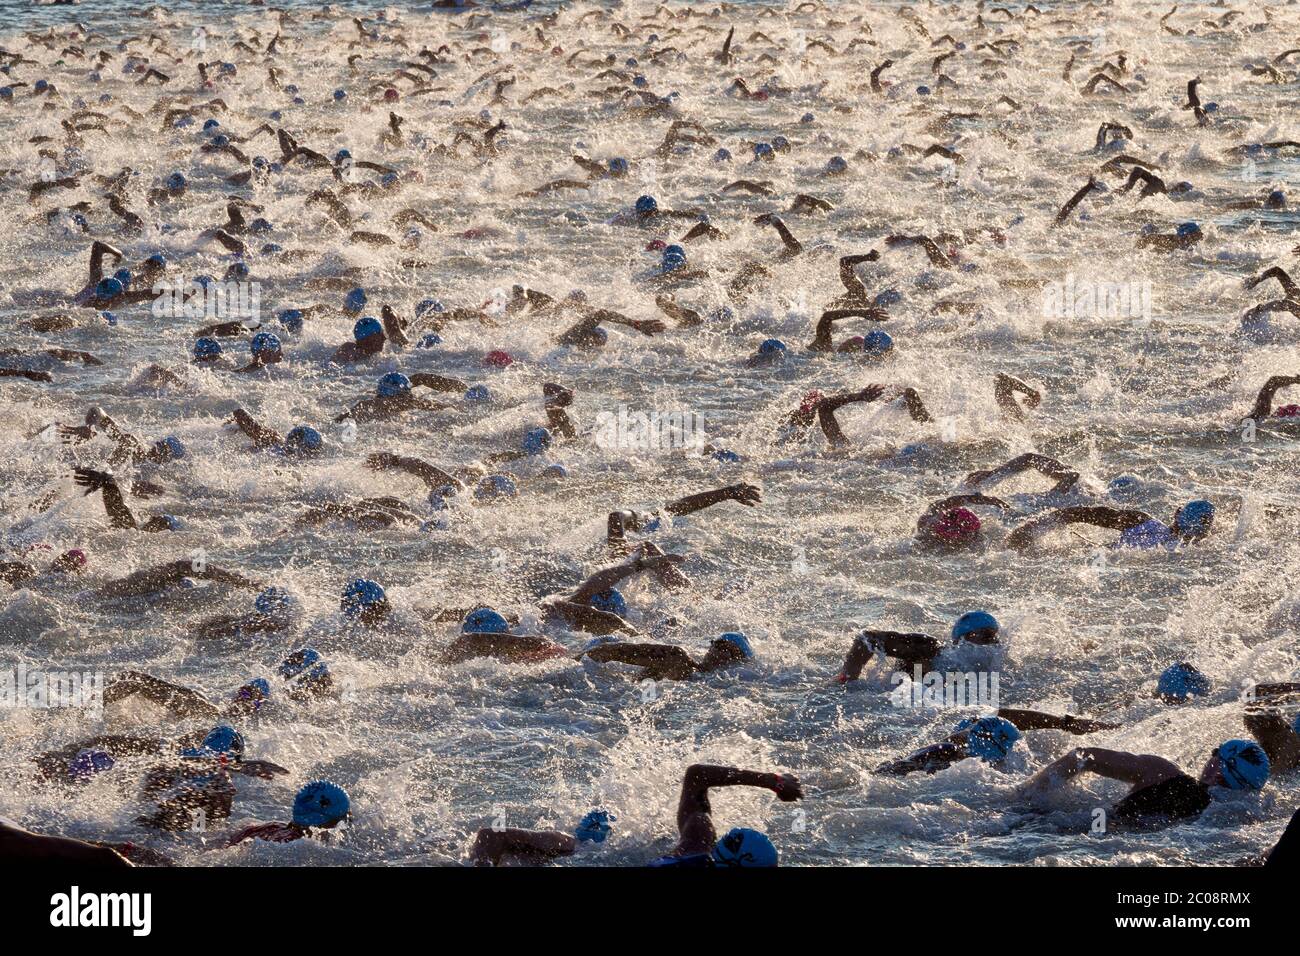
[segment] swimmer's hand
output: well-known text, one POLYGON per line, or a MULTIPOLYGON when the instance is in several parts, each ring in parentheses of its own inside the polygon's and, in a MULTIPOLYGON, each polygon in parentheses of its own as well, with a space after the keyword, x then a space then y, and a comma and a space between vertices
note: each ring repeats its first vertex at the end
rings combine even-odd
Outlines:
POLYGON ((772 788, 775 795, 783 802, 791 802, 801 799, 803 795, 802 787, 797 777, 792 774, 777 774, 775 783, 772 788))
POLYGON ((637 320, 627 323, 628 327, 632 328, 648 336, 652 336, 667 330, 667 324, 660 320, 654 319, 652 320, 637 320))
POLYGON ((74 482, 83 488, 85 495, 89 495, 108 487, 112 487, 116 484, 115 479, 111 472, 107 472, 84 468, 75 468, 74 473, 74 482))
POLYGON ((289 773, 288 769, 269 761, 255 760, 244 760, 229 766, 230 771, 269 780, 278 774, 285 775, 289 773))
POLYGON ((574 396, 573 390, 555 383, 544 383, 543 390, 546 408, 561 408, 568 407, 572 403, 574 396))
POLYGON ((742 482, 727 486, 723 489, 731 500, 746 506, 753 507, 762 501, 760 487, 742 482))
POLYGON ((74 444, 83 442, 90 439, 94 436, 94 432, 90 425, 73 427, 59 424, 58 430, 64 444, 74 444))

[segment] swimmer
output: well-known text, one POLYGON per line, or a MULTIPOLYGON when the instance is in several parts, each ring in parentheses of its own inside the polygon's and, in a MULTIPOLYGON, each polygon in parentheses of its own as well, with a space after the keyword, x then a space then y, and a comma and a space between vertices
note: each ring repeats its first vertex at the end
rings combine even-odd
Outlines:
POLYGON ((1170 549, 1199 542, 1207 536, 1212 528, 1216 510, 1210 501, 1199 499, 1190 502, 1177 510, 1170 525, 1165 525, 1143 511, 1098 506, 1065 508, 1026 522, 1008 536, 1005 546, 1015 549, 1025 549, 1036 543, 1046 533, 1073 523, 1085 523, 1122 532, 1116 546, 1146 549, 1161 547, 1170 549))

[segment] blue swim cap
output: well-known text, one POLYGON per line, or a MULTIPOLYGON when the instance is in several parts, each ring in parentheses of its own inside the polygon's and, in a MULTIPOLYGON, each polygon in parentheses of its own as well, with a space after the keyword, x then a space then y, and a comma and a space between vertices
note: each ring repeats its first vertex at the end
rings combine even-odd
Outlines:
POLYGON ((976 720, 963 719, 953 731, 958 732, 964 730, 968 732, 967 747, 968 754, 979 758, 989 763, 996 763, 1006 758, 1015 744, 1021 737, 1019 730, 1008 720, 998 717, 984 717, 976 720))
POLYGON ((468 401, 475 402, 490 402, 492 397, 490 391, 486 385, 480 384, 471 385, 463 397, 468 401))
POLYGON ((837 173, 846 171, 848 168, 848 162, 841 156, 836 155, 832 157, 827 161, 826 168, 828 172, 837 173))
POLYGON ((770 143, 764 142, 754 143, 753 150, 755 157, 770 155, 773 154, 773 147, 770 143))
POLYGON ((341 148, 336 153, 334 158, 335 164, 340 163, 344 160, 352 157, 351 151, 346 148, 341 148))
POLYGON ((379 380, 377 387, 377 394, 382 397, 393 397, 410 393, 412 386, 410 379, 404 374, 397 372, 389 372, 379 380))
POLYGON ((486 633, 501 634, 509 632, 509 624, 503 616, 493 609, 484 607, 475 610, 466 615, 462 623, 462 633, 486 633))
POLYGON ((781 353, 785 353, 788 349, 780 339, 771 338, 766 340, 760 344, 758 351, 758 355, 769 355, 781 353))
POLYGON ((636 212, 641 213, 651 212, 657 210, 657 202, 653 196, 647 195, 643 195, 636 200, 635 207, 636 212))
POLYGON ((1206 534, 1212 526, 1216 508, 1212 503, 1206 500, 1199 499, 1190 502, 1182 507, 1179 511, 1175 523, 1179 530, 1187 534, 1206 534))
POLYGON ((953 625, 951 632, 952 640, 958 640, 978 631, 991 630, 996 634, 999 629, 999 622, 990 614, 983 611, 973 611, 962 614, 953 625))
POLYGON ((301 827, 328 827, 334 825, 347 816, 350 810, 350 800, 346 792, 334 783, 326 781, 313 781, 302 787, 295 797, 293 808, 292 822, 301 827))
POLYGON ((625 616, 628 610, 627 602, 621 592, 616 588, 611 588, 605 591, 593 595, 588 599, 588 603, 592 608, 621 616, 625 616))
POLYGON ((1270 191, 1267 200, 1271 205, 1281 205, 1285 203, 1286 195, 1284 191, 1280 189, 1270 191))
POLYGON ((317 430, 307 425, 299 425, 290 430, 287 434, 284 443, 286 451, 295 452, 301 454, 306 454, 319 451, 323 446, 323 438, 317 430))
POLYGON ((713 453, 712 458, 717 461, 727 463, 737 463, 743 460, 738 453, 731 450, 725 449, 718 449, 713 453))
POLYGON ((355 579, 344 589, 341 600, 341 608, 344 613, 350 616, 358 613, 365 609, 386 603, 386 594, 382 586, 370 579, 355 579))
POLYGON ((218 134, 212 138, 211 143, 213 146, 220 147, 224 147, 230 145, 230 138, 225 134, 218 134))
POLYGON ((806 112, 801 118, 800 123, 803 124, 810 124, 814 122, 815 118, 814 114, 810 112, 806 112))
POLYGON ((76 754, 67 769, 68 775, 74 779, 85 780, 99 773, 112 769, 115 764, 115 760, 107 751, 96 749, 85 749, 76 754))
POLYGON ((314 648, 306 647, 290 654, 280 665, 278 669, 279 675, 287 680, 295 677, 314 665, 321 663, 322 659, 320 654, 314 648))
POLYGON ((208 359, 217 357, 221 355, 223 350, 220 344, 216 339, 208 337, 203 337, 196 340, 193 349, 193 354, 196 359, 208 359))
POLYGON ((638 74, 633 77, 633 85, 638 88, 644 88, 648 86, 648 80, 642 75, 638 74))
POLYGON ((168 176, 165 182, 166 189, 170 191, 177 191, 185 189, 187 185, 186 177, 181 172, 174 172, 168 176))
POLYGON ((724 641, 735 645, 747 659, 753 659, 755 655, 749 641, 743 633, 737 632, 725 632, 716 639, 719 641, 724 641))
POLYGON ((155 442, 154 448, 161 453, 165 452, 170 458, 184 458, 186 453, 184 446, 180 440, 174 436, 169 436, 155 442))
POLYGON ((332 95, 334 100, 337 102, 347 98, 347 92, 343 89, 340 88, 335 90, 332 95))
POLYGON ((916 89, 916 93, 919 95, 930 95, 931 91, 929 87, 925 85, 919 85, 916 89))
POLYGON ((351 313, 359 313, 365 305, 367 301, 367 297, 363 288, 355 288, 348 293, 345 300, 345 306, 344 311, 351 313))
POLYGON ((727 162, 732 159, 732 155, 730 151, 724 147, 717 150, 713 157, 713 162, 727 162))
POLYGON ((1179 662, 1168 667, 1159 676, 1155 693, 1169 702, 1183 703, 1191 696, 1205 696, 1210 692, 1212 684, 1209 678, 1188 662, 1179 662))
POLYGON ((567 469, 563 464, 557 463, 552 463, 545 468, 542 473, 543 477, 560 478, 568 478, 568 473, 567 469))
POLYGON ((146 263, 165 268, 168 262, 163 254, 153 254, 145 260, 146 263))
POLYGON ((267 219, 259 217, 252 220, 248 227, 250 232, 259 234, 273 230, 273 226, 267 219))
POLYGON ((359 342, 363 339, 376 335, 383 335, 383 327, 379 321, 373 317, 366 317, 357 321, 354 326, 353 333, 355 341, 359 342))
POLYGON ((522 441, 523 450, 531 455, 539 454, 549 448, 552 443, 552 435, 548 428, 538 427, 527 432, 522 441))
POLYGON ((125 291, 121 282, 117 278, 109 277, 100 280, 95 287, 94 293, 97 298, 102 299, 113 299, 120 295, 125 291))
POLYGON ((442 344, 443 341, 440 336, 435 333, 427 333, 418 340, 416 348, 425 349, 432 348, 442 344))
POLYGON ((262 591, 254 601, 255 610, 262 614, 270 614, 287 610, 291 602, 288 592, 279 587, 271 586, 262 591))
POLYGON ((1122 475, 1111 479, 1107 486, 1108 494, 1113 498, 1123 501, 1132 501, 1141 490, 1141 482, 1134 476, 1122 475))
POLYGON ((603 843, 612 829, 610 824, 618 819, 605 809, 597 809, 591 811, 584 816, 575 828, 574 835, 579 842, 586 842, 603 843))
POLYGON ((1181 224, 1177 228, 1176 233, 1179 238, 1188 237, 1200 233, 1201 230, 1198 224, 1194 222, 1186 222, 1181 224))
POLYGON ((1267 754, 1257 742, 1238 739, 1232 739, 1223 744, 1215 751, 1221 762, 1221 770, 1227 788, 1239 790, 1261 790, 1267 782, 1270 771, 1270 763, 1267 754))
POLYGON ((751 829, 738 827, 731 830, 715 844, 711 856, 716 865, 734 867, 774 867, 778 865, 778 852, 769 838, 761 832, 751 829))
POLYGON ((517 493, 517 488, 514 481, 508 476, 503 474, 494 474, 482 478, 475 489, 475 497, 482 500, 491 500, 502 497, 515 497, 517 493))
POLYGON ((278 337, 274 333, 266 332, 259 332, 253 338, 251 342, 251 351, 254 356, 266 352, 279 352, 281 349, 281 343, 278 337))
POLYGON ((280 312, 277 317, 279 322, 288 332, 293 333, 301 332, 303 325, 303 314, 301 310, 293 309, 287 309, 280 312))
POLYGON ((863 341, 863 351, 875 355, 882 355, 892 350, 893 346, 892 336, 882 330, 877 329, 868 332, 863 341))
POLYGON ((675 244, 670 244, 665 247, 664 252, 664 257, 673 256, 678 256, 685 260, 686 256, 686 251, 681 245, 675 244))
POLYGON ((206 132, 212 129, 220 127, 220 122, 214 118, 210 118, 203 123, 202 130, 206 132))
POLYGON ((204 738, 200 747, 182 750, 180 755, 187 758, 225 756, 240 760, 245 750, 245 742, 243 736, 229 726, 221 725, 212 729, 204 738))
POLYGON ((629 172, 629 164, 627 159, 620 157, 615 157, 608 160, 608 167, 611 173, 617 174, 629 172))
POLYGON ((421 301, 415 308, 415 315, 417 318, 422 317, 427 312, 441 313, 445 311, 445 307, 440 300, 429 298, 421 301))

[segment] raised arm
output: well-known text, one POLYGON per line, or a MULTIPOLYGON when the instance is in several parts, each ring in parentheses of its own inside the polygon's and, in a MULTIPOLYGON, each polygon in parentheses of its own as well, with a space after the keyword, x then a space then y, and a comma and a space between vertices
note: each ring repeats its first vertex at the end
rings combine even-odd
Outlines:
POLYGON ((127 699, 138 695, 165 708, 176 716, 214 718, 220 715, 220 709, 198 692, 186 687, 137 671, 127 671, 113 677, 103 691, 103 701, 105 705, 127 699))
POLYGON ((419 458, 403 456, 388 452, 378 452, 369 456, 366 461, 366 466, 376 471, 389 470, 399 470, 415 476, 425 483, 431 490, 448 484, 458 489, 463 489, 465 484, 449 473, 419 458))
POLYGON ((832 309, 823 312, 818 321, 813 340, 806 348, 811 351, 828 352, 833 350, 832 332, 834 323, 844 318, 857 317, 872 321, 881 322, 889 319, 888 313, 882 309, 871 307, 832 309))
POLYGON ((834 415, 837 410, 847 404, 874 401, 884 393, 884 387, 874 384, 858 391, 824 397, 817 403, 817 415, 820 426, 828 442, 833 446, 842 446, 849 443, 834 415))
POLYGON ((1083 735, 1098 731, 1116 729, 1120 726, 1067 715, 1056 715, 1024 709, 1001 708, 996 715, 1009 721, 1021 731, 1045 729, 1061 730, 1076 735, 1083 735))
POLYGON ((708 508, 723 501, 732 500, 740 504, 751 507, 761 502, 761 491, 757 486, 742 482, 716 489, 682 497, 665 505, 665 510, 669 515, 684 516, 708 508))
POLYGON ((567 599, 571 603, 586 604, 593 596, 604 592, 615 586, 621 581, 644 570, 649 570, 669 564, 678 565, 684 562, 684 556, 672 554, 645 555, 638 553, 629 560, 597 571, 576 588, 567 599))
POLYGON ((925 634, 867 630, 856 636, 837 680, 842 683, 859 678, 862 671, 877 652, 904 662, 925 664, 933 659, 940 652, 940 641, 925 634))
POLYGON ((1272 376, 1265 383, 1258 394, 1253 407, 1244 418, 1252 419, 1258 422, 1269 417, 1272 411, 1275 394, 1282 388, 1300 384, 1300 376, 1272 376))
POLYGON ((1080 475, 1054 458, 1034 453, 1025 453, 994 469, 983 471, 976 471, 967 476, 964 484, 973 488, 992 483, 997 483, 1031 469, 1057 482, 1051 491, 1062 493, 1069 491, 1078 481, 1080 475))
POLYGON ((1020 790, 1024 795, 1040 794, 1057 789, 1079 774, 1087 771, 1137 787, 1150 785, 1181 774, 1181 770, 1167 759, 1154 755, 1141 755, 1098 748, 1077 748, 1046 767, 1021 786, 1020 790))
POLYGON ((83 468, 75 468, 74 473, 74 481, 83 488, 87 496, 97 491, 101 492, 103 502, 111 527, 121 529, 136 529, 138 525, 111 473, 83 468))
MULTIPOLYGON (((788 802, 801 799, 802 789, 795 775, 754 771, 722 766, 695 764, 686 769, 682 783, 677 814, 677 823, 683 840, 697 836, 689 832, 698 815, 708 818, 712 814, 708 791, 714 787, 749 786, 772 790, 781 800, 788 802)), ((708 821, 710 846, 717 835, 712 832, 712 823, 708 821)))
POLYGON ((232 414, 232 420, 241 430, 245 434, 252 439, 256 448, 263 449, 274 447, 280 443, 280 436, 271 429, 258 422, 247 412, 241 408, 237 408, 232 414))
POLYGON ((1017 421, 1023 420, 1024 414, 1014 397, 1016 391, 1026 396, 1025 403, 1028 408, 1036 408, 1041 402, 1042 394, 1017 378, 998 372, 995 378, 995 399, 1000 409, 1009 417, 1017 421))

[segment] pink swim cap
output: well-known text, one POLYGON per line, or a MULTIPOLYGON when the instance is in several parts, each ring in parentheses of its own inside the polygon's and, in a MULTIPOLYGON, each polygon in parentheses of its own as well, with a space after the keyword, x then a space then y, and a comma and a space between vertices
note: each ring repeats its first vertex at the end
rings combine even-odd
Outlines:
POLYGON ((922 527, 924 531, 946 543, 960 543, 970 539, 979 532, 981 525, 979 518, 967 508, 957 508, 946 512, 941 516, 922 519, 922 527))
POLYGON ((501 368, 504 368, 512 364, 514 360, 510 354, 502 350, 493 350, 485 355, 483 361, 484 365, 501 368))
POLYGON ((388 102, 395 102, 399 100, 400 96, 399 92, 393 88, 387 88, 384 93, 384 99, 388 102))
POLYGON ((661 239, 654 239, 648 243, 645 247, 647 251, 661 251, 666 249, 666 243, 661 239))
POLYGON ((798 411, 806 413, 814 410, 822 399, 824 395, 818 390, 812 390, 805 395, 798 411))
POLYGON ((1296 417, 1300 416, 1300 404, 1293 404, 1280 407, 1274 413, 1276 417, 1296 417))

